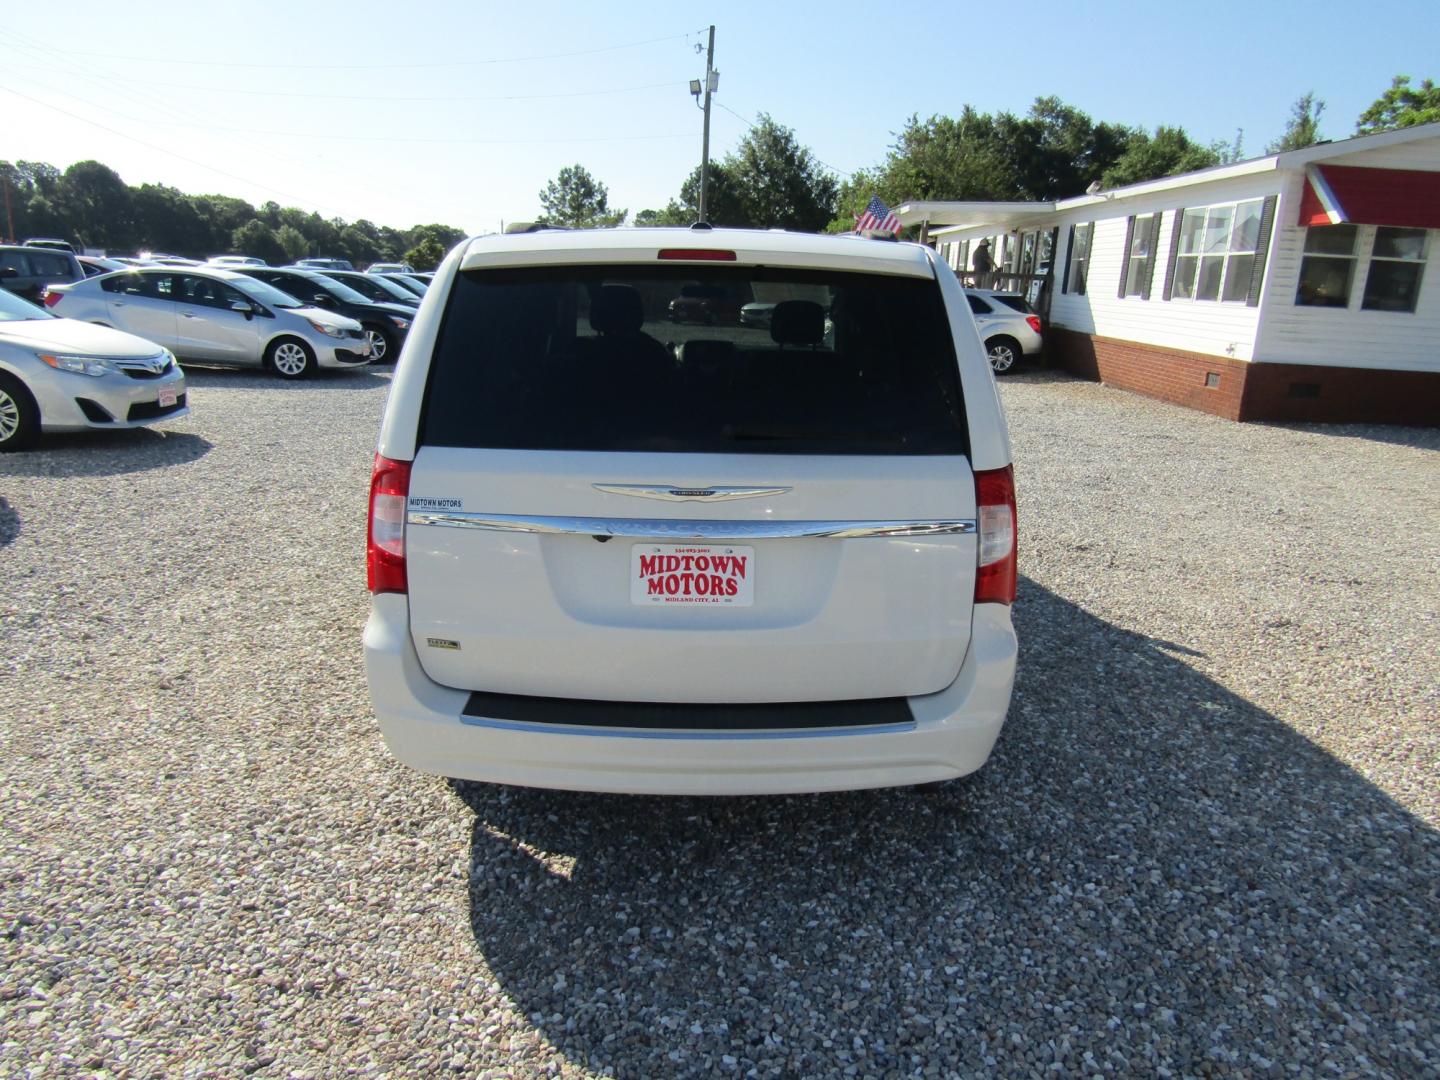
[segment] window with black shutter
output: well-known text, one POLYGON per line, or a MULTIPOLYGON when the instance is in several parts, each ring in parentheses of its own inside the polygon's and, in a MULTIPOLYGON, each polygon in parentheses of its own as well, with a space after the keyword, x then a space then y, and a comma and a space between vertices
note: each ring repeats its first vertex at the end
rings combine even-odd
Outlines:
POLYGON ((1129 218, 1127 230, 1126 257, 1120 292, 1121 297, 1138 296, 1148 299, 1153 275, 1160 218, 1160 213, 1129 218))
POLYGON ((1262 276, 1274 211, 1273 200, 1254 199, 1240 202, 1179 210, 1173 245, 1174 271, 1166 288, 1172 298, 1189 300, 1258 303, 1258 277, 1262 276))
POLYGON ((1062 291, 1075 293, 1081 295, 1085 294, 1087 285, 1087 273, 1094 227, 1094 222, 1071 226, 1064 277, 1062 281, 1062 291))

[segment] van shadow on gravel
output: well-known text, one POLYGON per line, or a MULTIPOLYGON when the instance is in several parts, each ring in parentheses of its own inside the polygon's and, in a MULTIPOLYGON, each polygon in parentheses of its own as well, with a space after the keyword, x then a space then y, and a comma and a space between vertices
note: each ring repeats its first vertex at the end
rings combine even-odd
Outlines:
POLYGON ((135 428, 115 430, 93 430, 44 434, 33 449, 0 457, 0 486, 9 476, 54 477, 108 476, 135 473, 198 460, 212 449, 212 442, 194 433, 168 431, 163 428, 135 428))
POLYGON ((22 529, 20 517, 18 513, 3 496, 0 496, 0 547, 7 546, 19 537, 22 529))
POLYGON ((933 794, 896 790, 799 797, 714 799, 607 796, 456 784, 474 814, 470 879, 471 926, 483 962, 543 1037, 575 1064, 624 1076, 747 1074, 777 1076, 909 1074, 924 1064, 963 1074, 1048 1069, 1150 1073, 1161 1063, 1188 1072, 1319 1070, 1328 1058, 1345 1070, 1411 1073, 1434 1067, 1440 999, 1440 837, 1357 773, 1173 655, 1177 647, 1121 630, 1026 580, 1016 612, 1023 652, 1012 714, 992 761, 977 776, 933 794))
POLYGON ((207 389, 250 390, 266 390, 286 389, 295 391, 352 390, 371 389, 389 385, 394 369, 394 364, 367 366, 345 369, 319 369, 310 378, 286 380, 271 372, 257 367, 244 369, 195 366, 183 364, 188 388, 202 390, 202 395, 197 404, 203 406, 203 391, 207 389))

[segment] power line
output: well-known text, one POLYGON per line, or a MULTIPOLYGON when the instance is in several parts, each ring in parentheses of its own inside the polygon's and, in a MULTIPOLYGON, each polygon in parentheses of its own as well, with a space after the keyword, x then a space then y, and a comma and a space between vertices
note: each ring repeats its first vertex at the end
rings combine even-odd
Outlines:
MULTIPOLYGON (((509 57, 493 57, 474 60, 401 64, 365 64, 365 71, 459 68, 570 58, 640 47, 647 45, 688 39, 692 35, 685 33, 568 52, 509 57)), ((219 68, 273 69, 295 70, 295 63, 261 63, 179 59, 172 56, 158 57, 146 57, 76 50, 69 55, 88 56, 129 62, 171 64, 219 68)), ((306 71, 327 70, 355 71, 356 67, 354 63, 325 65, 308 63, 304 65, 306 71)))
MULTIPOLYGON (((373 135, 356 135, 300 130, 259 129, 215 124, 206 122, 178 122, 171 120, 171 126, 199 128, 208 132, 351 142, 367 142, 451 145, 541 145, 553 143, 591 143, 653 141, 691 138, 691 133, 669 133, 605 136, 578 136, 562 135, 533 138, 478 138, 407 136, 387 134, 373 135)), ((117 118, 144 125, 151 121, 90 102, 83 103, 117 118)), ((0 85, 0 89, 22 96, 18 91, 0 85)), ((37 103, 62 111, 57 107, 32 98, 37 103)))
MULTIPOLYGON (((820 159, 811 150, 810 155, 816 162, 832 172, 844 177, 850 177, 854 173, 833 166, 820 159)), ((716 102, 719 106, 746 125, 748 129, 755 130, 756 125, 739 113, 720 102, 716 102)))
MULTIPOLYGON (((47 53, 59 58, 59 73, 97 87, 107 94, 124 95, 143 109, 154 110, 163 116, 189 115, 200 121, 203 117, 183 101, 156 98, 154 95, 109 84, 110 72, 98 66, 72 70, 66 55, 37 42, 32 37, 8 30, 13 46, 44 58, 47 53)), ((233 143, 252 148, 268 160, 290 162, 305 168, 314 165, 313 159, 302 159, 279 148, 239 136, 231 139, 233 143)), ((32 86, 31 89, 44 89, 103 113, 149 127, 154 122, 108 108, 77 97, 69 90, 48 86, 32 86)), ((350 176, 348 183, 385 199, 393 194, 370 182, 362 176, 350 176)), ((339 215, 339 211, 306 198, 300 201, 307 206, 325 210, 333 215, 339 215)), ((206 170, 229 176, 234 175, 205 165, 206 170)), ((132 137, 118 131, 122 139, 132 137)), ((273 193, 276 189, 263 187, 273 193)), ((195 126, 209 126, 198 122, 195 126)))
MULTIPOLYGON (((562 99, 631 93, 655 89, 672 89, 687 85, 684 81, 669 81, 614 88, 535 94, 403 96, 389 94, 350 94, 319 91, 280 91, 231 86, 206 86, 166 82, 162 85, 168 90, 181 90, 268 97, 403 103, 490 102, 562 99)), ((157 85, 154 79, 138 79, 107 75, 105 81, 152 87, 157 85)), ((46 70, 54 65, 12 64, 10 70, 46 70)))
POLYGON ((343 216, 338 210, 297 195, 279 190, 257 181, 220 169, 135 136, 130 135, 88 118, 7 87, 0 86, 0 92, 5 92, 102 130, 213 173, 247 184, 297 202, 326 210, 337 216, 343 216))

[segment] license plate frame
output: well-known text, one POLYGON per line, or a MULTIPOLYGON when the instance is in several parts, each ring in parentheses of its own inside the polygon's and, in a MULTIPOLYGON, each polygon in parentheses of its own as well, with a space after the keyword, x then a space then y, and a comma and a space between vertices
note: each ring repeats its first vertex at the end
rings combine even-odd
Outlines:
POLYGON ((157 402, 157 407, 162 408, 174 407, 178 402, 178 390, 174 387, 162 387, 158 389, 157 402))
POLYGON ((632 605, 651 607, 748 607, 753 605, 756 568, 755 549, 750 546, 720 543, 647 543, 632 544, 630 555, 630 596, 632 605))

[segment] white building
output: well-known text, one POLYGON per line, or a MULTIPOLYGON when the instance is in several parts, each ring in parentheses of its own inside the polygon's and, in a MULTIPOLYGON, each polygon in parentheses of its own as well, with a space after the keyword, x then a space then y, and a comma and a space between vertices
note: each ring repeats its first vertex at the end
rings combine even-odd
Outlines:
POLYGON ((980 239, 990 239, 997 269, 1043 276, 1042 310, 1048 307, 1047 352, 1053 364, 1135 391, 1240 420, 1361 420, 1440 425, 1440 269, 1429 268, 1440 230, 1440 124, 1429 124, 1307 148, 1054 202, 1022 203, 912 202, 896 209, 902 223, 918 224, 957 270, 966 270, 980 239))

